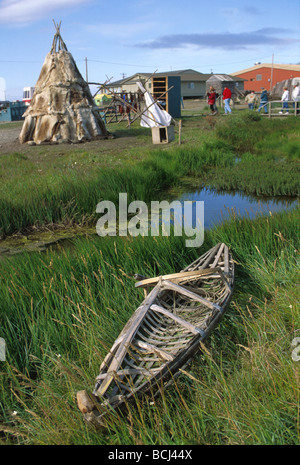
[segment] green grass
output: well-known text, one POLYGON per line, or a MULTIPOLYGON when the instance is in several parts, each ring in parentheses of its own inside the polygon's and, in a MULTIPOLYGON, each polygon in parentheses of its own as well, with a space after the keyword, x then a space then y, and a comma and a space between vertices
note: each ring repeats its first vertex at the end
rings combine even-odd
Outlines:
POLYGON ((292 343, 300 324, 299 305, 296 285, 299 280, 299 208, 289 212, 251 220, 235 217, 206 234, 205 242, 200 251, 185 248, 183 238, 111 238, 75 241, 73 248, 39 254, 26 255, 1 262, 0 296, 2 307, 7 310, 1 314, 2 334, 7 344, 7 361, 2 366, 0 389, 3 441, 24 444, 299 444, 299 381, 297 377, 297 363, 291 359, 292 343), (152 276, 180 269, 219 240, 225 241, 232 249, 236 263, 236 286, 233 300, 223 321, 207 343, 205 353, 196 357, 191 366, 175 385, 156 399, 150 397, 131 408, 129 416, 111 415, 109 429, 101 434, 87 428, 76 405, 75 394, 80 389, 92 389, 101 361, 129 317, 142 299, 142 292, 135 289, 132 274, 138 272, 152 276))
MULTIPOLYGON (((40 253, 34 252, 0 260, 0 333, 7 345, 7 362, 0 362, 0 443, 5 444, 267 444, 300 444, 298 363, 292 359, 292 342, 300 328, 299 301, 297 286, 299 282, 299 207, 293 210, 251 220, 234 215, 215 229, 205 233, 205 241, 200 250, 186 248, 183 237, 136 238, 98 237, 73 240, 73 244, 40 253), (87 427, 76 405, 75 393, 82 389, 92 389, 102 360, 130 316, 143 298, 142 291, 134 288, 133 273, 139 273, 151 276, 173 272, 182 268, 218 241, 223 241, 231 247, 236 264, 236 285, 233 299, 223 321, 208 341, 204 353, 196 357, 190 367, 167 392, 163 390, 158 398, 149 397, 131 407, 126 417, 111 413, 108 430, 98 433, 87 427)), ((170 144, 162 149, 152 146, 149 134, 137 127, 128 130, 116 125, 115 129, 127 144, 111 145, 114 141, 70 147, 27 147, 14 154, 5 154, 0 156, 0 234, 10 234, 35 226, 96 224, 96 204, 102 200, 111 200, 117 204, 119 192, 128 192, 129 200, 151 200, 165 198, 189 179, 195 184, 267 195, 299 195, 299 120, 293 117, 283 120, 270 120, 253 113, 239 111, 226 118, 183 118, 182 145, 170 144)))
POLYGON ((184 178, 189 177, 200 186, 205 184, 215 188, 231 190, 241 190, 250 194, 299 196, 299 119, 292 117, 283 121, 264 119, 258 115, 247 111, 228 118, 190 118, 183 121, 183 142, 180 146, 174 143, 161 149, 151 145, 150 133, 139 127, 128 129, 115 128, 120 137, 117 147, 113 141, 105 141, 103 146, 92 145, 93 150, 87 153, 88 143, 85 148, 64 149, 58 146, 31 147, 32 152, 27 151, 0 156, 0 206, 2 213, 0 220, 0 237, 35 227, 42 228, 57 224, 66 225, 93 223, 96 217, 96 205, 102 200, 117 201, 119 192, 127 192, 134 199, 148 202, 164 192, 165 198, 170 190, 180 186, 184 178), (130 138, 130 143, 126 145, 126 137, 130 138), (140 145, 131 145, 138 140, 140 145))

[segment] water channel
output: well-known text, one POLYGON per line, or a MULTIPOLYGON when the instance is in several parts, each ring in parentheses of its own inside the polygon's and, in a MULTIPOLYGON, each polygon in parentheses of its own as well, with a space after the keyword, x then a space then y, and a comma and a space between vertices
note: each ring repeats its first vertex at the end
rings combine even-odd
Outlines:
POLYGON ((269 212, 274 213, 290 209, 296 207, 299 203, 299 199, 288 197, 267 197, 249 196, 242 193, 234 192, 218 192, 208 189, 203 189, 199 190, 192 190, 181 195, 178 199, 181 202, 187 201, 198 202, 204 201, 204 228, 209 229, 230 217, 234 211, 240 217, 248 216, 251 220, 259 215, 269 214, 269 212))
MULTIPOLYGON (((261 197, 249 196, 239 193, 218 192, 207 189, 196 189, 192 188, 184 193, 177 195, 175 199, 177 205, 170 219, 180 220, 183 225, 186 214, 185 205, 190 205, 201 204, 204 208, 198 210, 193 207, 190 209, 191 219, 191 225, 194 229, 199 223, 204 224, 204 230, 210 229, 221 222, 229 218, 233 213, 241 217, 247 216, 252 219, 259 215, 264 215, 290 209, 299 205, 299 199, 287 197, 261 197), (197 213, 201 210, 201 218, 197 217, 197 213)), ((57 244, 70 244, 74 238, 96 236, 96 224, 88 228, 76 228, 64 230, 42 232, 26 235, 16 234, 18 235, 8 237, 0 242, 0 259, 24 252, 38 251, 42 251, 57 244)), ((171 204, 174 199, 166 204, 171 204)), ((163 217, 163 211, 160 216, 163 217)))

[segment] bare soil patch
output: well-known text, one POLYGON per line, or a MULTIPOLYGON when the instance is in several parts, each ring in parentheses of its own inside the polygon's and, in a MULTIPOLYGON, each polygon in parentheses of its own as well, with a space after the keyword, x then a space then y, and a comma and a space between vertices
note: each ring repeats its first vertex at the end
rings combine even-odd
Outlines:
POLYGON ((138 128, 138 135, 136 129, 133 127, 129 129, 126 124, 110 127, 109 125, 107 128, 113 136, 113 138, 95 140, 88 142, 64 144, 44 144, 33 146, 19 143, 19 136, 23 122, 15 122, 17 123, 0 124, 0 155, 14 153, 22 153, 30 156, 40 152, 52 154, 59 150, 60 154, 66 154, 70 152, 83 151, 92 152, 116 152, 130 148, 140 147, 142 138, 144 147, 151 147, 152 143, 151 130, 138 128))

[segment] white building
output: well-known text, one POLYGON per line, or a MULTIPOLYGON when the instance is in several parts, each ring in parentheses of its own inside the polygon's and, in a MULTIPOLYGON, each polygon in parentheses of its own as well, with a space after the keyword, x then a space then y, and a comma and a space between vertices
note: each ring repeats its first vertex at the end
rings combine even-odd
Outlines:
POLYGON ((5 101, 6 99, 6 83, 4 78, 0 77, 0 101, 5 101))

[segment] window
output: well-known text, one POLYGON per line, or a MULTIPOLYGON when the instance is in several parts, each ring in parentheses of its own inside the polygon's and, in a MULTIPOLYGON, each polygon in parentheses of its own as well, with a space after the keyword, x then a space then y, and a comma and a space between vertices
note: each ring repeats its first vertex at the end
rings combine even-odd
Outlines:
POLYGON ((263 80, 262 79, 262 75, 261 74, 257 74, 256 76, 256 80, 259 81, 263 80))
POLYGON ((195 85, 194 86, 194 82, 189 82, 188 85, 189 90, 190 89, 194 89, 195 85))

